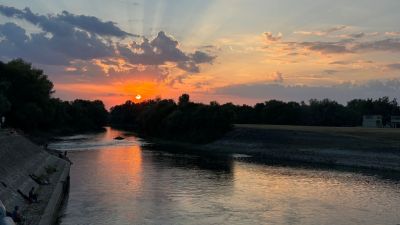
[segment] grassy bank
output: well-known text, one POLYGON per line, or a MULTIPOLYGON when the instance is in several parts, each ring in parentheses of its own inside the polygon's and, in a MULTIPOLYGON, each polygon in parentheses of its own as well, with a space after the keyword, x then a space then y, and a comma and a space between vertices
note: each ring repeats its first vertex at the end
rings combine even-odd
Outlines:
POLYGON ((171 149, 175 148, 198 152, 218 154, 245 154, 253 156, 257 161, 272 162, 291 162, 315 165, 340 166, 380 170, 388 170, 400 172, 400 130, 392 129, 377 129, 353 127, 320 127, 298 126, 254 125, 236 125, 234 130, 228 133, 222 138, 209 144, 201 145, 196 145, 158 140, 154 140, 156 144, 171 149))

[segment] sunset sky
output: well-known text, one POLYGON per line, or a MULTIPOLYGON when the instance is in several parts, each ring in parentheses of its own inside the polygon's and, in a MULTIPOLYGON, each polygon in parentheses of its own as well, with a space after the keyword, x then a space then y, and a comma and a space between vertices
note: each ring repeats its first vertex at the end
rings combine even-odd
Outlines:
POLYGON ((100 0, 60 0, 56 1, 40 0, 3 0, 0 6, 0 60, 5 61, 15 58, 23 58, 44 71, 55 84, 56 96, 66 100, 78 98, 93 99, 102 99, 108 107, 129 100, 139 101, 134 97, 141 94, 142 100, 156 97, 175 98, 184 92, 190 94, 193 100, 205 102, 216 100, 222 103, 228 102, 252 104, 270 99, 302 101, 312 98, 331 98, 343 103, 354 98, 374 98, 385 96, 400 98, 400 0, 337 0, 291 0, 121 0, 110 1, 100 0))

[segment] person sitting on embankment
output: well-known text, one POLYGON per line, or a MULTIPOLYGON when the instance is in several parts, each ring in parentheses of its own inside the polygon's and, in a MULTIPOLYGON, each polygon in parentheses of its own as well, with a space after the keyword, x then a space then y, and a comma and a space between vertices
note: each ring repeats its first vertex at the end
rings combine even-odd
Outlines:
POLYGON ((5 116, 2 116, 0 122, 0 128, 5 128, 5 116))
POLYGON ((11 217, 8 216, 7 213, 6 209, 1 200, 0 201, 0 225, 15 225, 15 224, 11 217))
POLYGON ((14 222, 19 223, 23 222, 23 218, 19 210, 19 206, 15 206, 14 209, 14 210, 11 214, 11 216, 14 222))
POLYGON ((29 193, 29 201, 33 203, 37 203, 38 201, 38 196, 35 192, 35 188, 33 187, 32 187, 29 193))

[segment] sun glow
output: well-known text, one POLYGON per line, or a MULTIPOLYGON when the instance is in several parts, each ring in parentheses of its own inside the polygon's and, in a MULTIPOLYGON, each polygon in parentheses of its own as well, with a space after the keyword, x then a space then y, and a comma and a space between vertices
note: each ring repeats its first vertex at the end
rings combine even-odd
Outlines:
POLYGON ((138 95, 137 94, 135 98, 137 99, 135 100, 139 100, 143 97, 139 94, 138 95))

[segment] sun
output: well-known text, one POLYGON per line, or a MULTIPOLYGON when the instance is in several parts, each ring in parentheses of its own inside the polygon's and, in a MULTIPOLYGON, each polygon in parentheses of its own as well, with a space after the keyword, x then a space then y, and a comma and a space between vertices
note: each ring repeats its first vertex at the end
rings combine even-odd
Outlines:
POLYGON ((135 96, 136 100, 139 100, 143 97, 139 94, 135 96))

